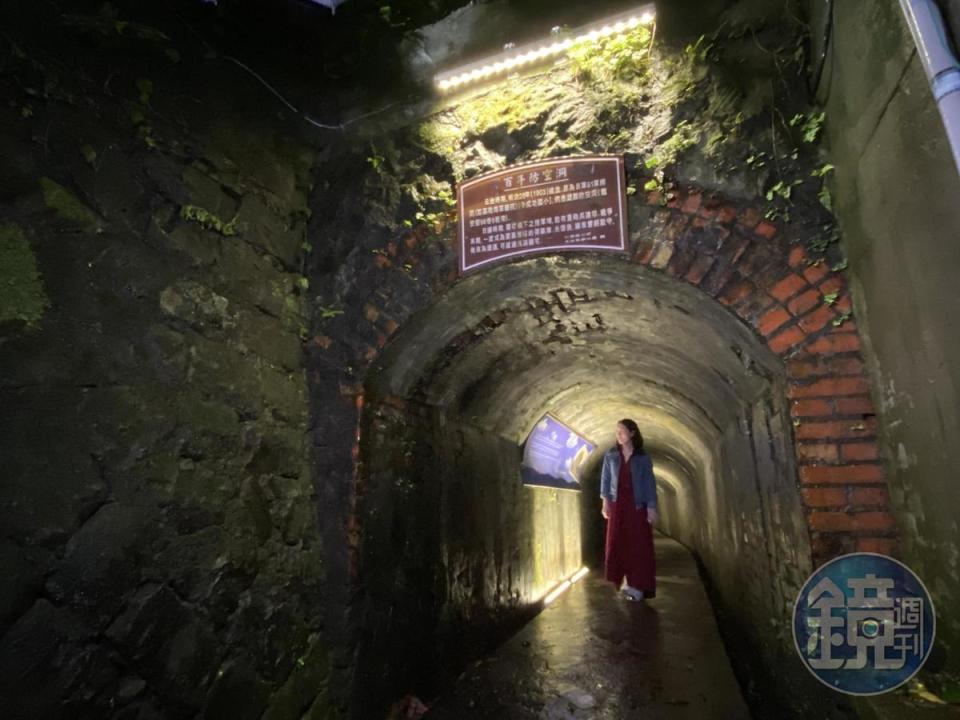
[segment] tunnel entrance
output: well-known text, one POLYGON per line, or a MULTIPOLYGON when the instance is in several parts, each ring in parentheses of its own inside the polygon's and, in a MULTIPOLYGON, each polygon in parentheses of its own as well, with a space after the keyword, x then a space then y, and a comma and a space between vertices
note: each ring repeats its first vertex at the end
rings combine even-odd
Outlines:
POLYGON ((599 459, 612 443, 617 420, 630 416, 638 421, 655 465, 661 508, 660 529, 698 554, 726 604, 758 623, 779 622, 810 567, 810 540, 795 479, 785 366, 734 313, 695 287, 649 269, 608 257, 544 257, 496 268, 461 281, 403 325, 373 365, 364 390, 356 512, 363 628, 357 681, 369 698, 369 680, 390 676, 392 695, 429 684, 445 668, 459 667, 530 615, 545 592, 583 565, 600 561, 599 459), (599 445, 589 461, 582 493, 523 487, 519 481, 520 445, 545 411, 551 413, 599 445))

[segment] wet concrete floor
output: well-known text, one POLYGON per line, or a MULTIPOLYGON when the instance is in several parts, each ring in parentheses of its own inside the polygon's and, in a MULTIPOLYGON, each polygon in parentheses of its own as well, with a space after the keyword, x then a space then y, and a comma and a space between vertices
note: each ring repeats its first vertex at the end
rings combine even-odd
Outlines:
POLYGON ((450 691, 433 702, 425 719, 469 720, 475 718, 610 720, 642 719, 647 720, 747 720, 750 716, 724 650, 712 610, 691 554, 680 544, 659 534, 655 540, 657 567, 657 596, 650 601, 632 602, 623 598, 596 570, 576 584, 494 653, 465 672, 450 691))

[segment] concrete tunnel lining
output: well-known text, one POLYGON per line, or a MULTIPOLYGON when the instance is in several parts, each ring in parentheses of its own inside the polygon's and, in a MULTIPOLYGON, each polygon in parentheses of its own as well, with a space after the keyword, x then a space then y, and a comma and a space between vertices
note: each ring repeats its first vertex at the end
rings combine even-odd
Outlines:
POLYGON ((738 423, 746 407, 783 376, 782 364, 739 319, 697 289, 613 257, 544 257, 506 265, 464 279, 426 310, 411 318, 383 353, 366 388, 371 396, 410 396, 420 387, 427 403, 520 444, 534 424, 547 410, 604 448, 611 446, 612 428, 621 416, 637 418, 654 458, 682 468, 684 475, 704 477, 706 450, 728 426, 738 423), (550 292, 569 288, 575 296, 561 295, 562 309, 550 292), (495 316, 501 323, 491 330, 484 320, 495 316), (477 336, 464 343, 463 335, 472 331, 477 336), (552 306, 540 306, 537 299, 556 303, 552 306))
MULTIPOLYGON (((786 405, 786 375, 783 363, 740 318, 698 288, 609 254, 539 257, 507 264, 463 279, 403 323, 372 364, 365 385, 361 438, 360 525, 365 526, 363 579, 369 590, 369 616, 402 616, 394 588, 415 577, 434 588, 421 599, 403 600, 423 616, 423 607, 434 607, 437 637, 451 637, 466 627, 459 618, 493 617, 521 609, 592 556, 585 544, 601 538, 595 493, 601 453, 612 445, 615 422, 626 415, 639 422, 658 477, 662 530, 697 552, 709 574, 718 578, 726 605, 740 607, 744 616, 779 618, 787 602, 769 587, 783 588, 784 598, 806 566, 809 546, 790 450, 793 440, 786 405), (585 468, 582 495, 529 489, 519 483, 520 445, 535 422, 548 411, 599 445, 585 468), (483 578, 472 590, 467 578, 483 578)), ((379 659, 384 652, 377 639, 413 632, 396 619, 369 631, 362 655, 379 659)), ((380 667, 373 660, 360 674, 373 678, 380 667)))

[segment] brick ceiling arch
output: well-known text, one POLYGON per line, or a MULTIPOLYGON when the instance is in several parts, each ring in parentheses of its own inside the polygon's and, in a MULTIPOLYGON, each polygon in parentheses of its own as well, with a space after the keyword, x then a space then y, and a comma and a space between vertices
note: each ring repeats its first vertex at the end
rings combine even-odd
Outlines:
MULTIPOLYGON (((732 367, 762 366, 761 376, 780 371, 789 408, 797 486, 816 561, 854 550, 895 552, 897 532, 877 451, 875 415, 845 277, 816 258, 756 209, 692 187, 673 192, 667 201, 656 192, 631 200, 631 243, 627 255, 616 262, 624 269, 637 266, 673 299, 657 308, 666 321, 655 332, 685 327, 687 347, 652 343, 660 372, 686 371, 706 384, 708 376, 690 371, 691 345, 707 337, 696 330, 697 314, 685 307, 683 297, 699 297, 699 308, 710 306, 732 318, 763 352, 743 353, 744 341, 725 351, 732 367)), ((343 292, 346 312, 321 324, 319 333, 309 342, 315 407, 337 405, 342 411, 315 417, 325 456, 348 475, 358 454, 355 429, 368 378, 375 378, 386 357, 391 366, 389 382, 371 381, 376 394, 444 403, 454 398, 468 410, 506 405, 518 411, 491 428, 517 440, 544 407, 524 407, 517 389, 534 378, 519 368, 514 390, 482 391, 484 371, 496 378, 496 367, 473 368, 474 385, 451 382, 452 374, 436 364, 476 342, 500 342, 496 330, 520 309, 538 321, 538 345, 559 350, 610 335, 603 313, 618 315, 616 306, 632 294, 619 283, 583 291, 591 283, 548 282, 524 299, 524 267, 557 267, 556 257, 510 264, 472 278, 457 279, 451 216, 446 223, 415 227, 367 255, 351 258, 357 281, 343 292), (469 297, 473 291, 472 316, 439 325, 417 314, 432 305, 441 308, 453 293, 469 297), (414 339, 400 354, 384 348, 399 329, 414 339), (339 434, 344 437, 337 456, 331 439, 339 434), (503 302, 488 302, 496 294, 503 302)), ((748 384, 715 369, 713 391, 694 384, 684 398, 675 382, 659 389, 664 397, 673 393, 673 416, 703 416, 685 425, 691 438, 708 431, 722 413, 698 405, 723 405, 724 393, 743 394, 748 384)), ((592 272, 587 256, 570 255, 563 264, 567 279, 592 272)), ((509 338, 496 358, 511 368, 509 338)), ((558 380, 551 385, 551 393, 576 393, 558 380)), ((698 470, 679 461, 675 478, 698 470)), ((580 417, 586 434, 601 432, 601 428, 580 417)), ((662 452, 671 453, 670 443, 652 439, 662 452)), ((655 372, 647 378, 652 395, 657 394, 655 372)), ((554 361, 554 372, 562 374, 562 361, 554 361)))

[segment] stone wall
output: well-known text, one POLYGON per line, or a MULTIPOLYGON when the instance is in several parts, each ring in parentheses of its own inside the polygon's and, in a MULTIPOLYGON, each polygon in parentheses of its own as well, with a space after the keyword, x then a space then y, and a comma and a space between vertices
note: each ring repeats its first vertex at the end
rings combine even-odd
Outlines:
POLYGON ((533 613, 543 594, 581 567, 578 494, 524 487, 519 480, 520 449, 514 443, 417 404, 389 397, 386 402, 371 398, 366 402, 357 512, 361 543, 358 573, 361 610, 358 615, 359 661, 356 677, 355 711, 358 717, 376 717, 384 705, 410 691, 428 699, 481 654, 491 650, 533 613))
POLYGON ((185 58, 164 32, 122 17, 61 15, 45 5, 35 15, 10 13, 3 41, 0 120, 0 308, 0 467, 0 557, 5 574, 0 599, 0 695, 4 718, 78 717, 167 718, 187 717, 292 718, 325 714, 328 653, 322 628, 323 568, 307 439, 308 409, 300 342, 307 325, 303 263, 313 153, 281 120, 251 109, 262 105, 262 88, 223 64, 185 58))
MULTIPOLYGON (((792 716, 843 717, 804 674, 798 673, 797 656, 793 646, 792 625, 794 602, 813 566, 809 532, 804 517, 804 498, 797 495, 795 458, 789 434, 790 412, 783 386, 773 385, 770 391, 744 410, 739 424, 726 428, 711 471, 717 475, 712 508, 709 512, 717 521, 704 523, 693 544, 707 571, 708 585, 716 603, 722 635, 732 655, 738 659, 734 669, 757 717, 792 716), (776 677, 777 691, 772 693, 764 684, 776 677)), ((846 498, 834 504, 847 504, 846 498)))

